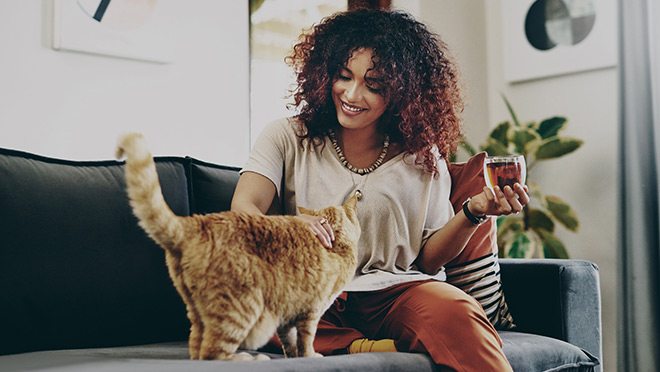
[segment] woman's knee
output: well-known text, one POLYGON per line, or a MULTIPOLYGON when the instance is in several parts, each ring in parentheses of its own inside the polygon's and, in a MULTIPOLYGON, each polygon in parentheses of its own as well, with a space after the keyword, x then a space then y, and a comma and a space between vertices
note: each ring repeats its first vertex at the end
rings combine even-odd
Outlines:
POLYGON ((460 323, 468 323, 472 322, 476 319, 481 320, 486 319, 485 313, 478 302, 473 298, 458 288, 443 282, 428 282, 411 289, 402 296, 401 300, 404 307, 411 309, 419 316, 426 317, 435 324, 449 323, 453 324, 460 323))

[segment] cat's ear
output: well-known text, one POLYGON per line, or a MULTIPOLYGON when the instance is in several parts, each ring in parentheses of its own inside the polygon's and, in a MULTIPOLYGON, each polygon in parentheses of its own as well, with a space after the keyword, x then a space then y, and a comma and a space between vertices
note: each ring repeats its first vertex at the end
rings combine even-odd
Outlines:
POLYGON ((357 206, 358 198, 358 194, 356 193, 343 205, 344 209, 355 211, 357 206))
POLYGON ((313 210, 312 210, 299 206, 298 208, 297 206, 298 211, 302 214, 314 215, 315 214, 313 210))

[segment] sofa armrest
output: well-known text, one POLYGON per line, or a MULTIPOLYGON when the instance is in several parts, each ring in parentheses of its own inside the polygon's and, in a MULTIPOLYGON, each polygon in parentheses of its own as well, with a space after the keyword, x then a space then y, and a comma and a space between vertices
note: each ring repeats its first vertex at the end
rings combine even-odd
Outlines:
POLYGON ((543 259, 500 259, 501 279, 504 293, 518 331, 543 335, 560 339, 586 350, 602 360, 601 303, 598 267, 593 263, 581 260, 543 259))

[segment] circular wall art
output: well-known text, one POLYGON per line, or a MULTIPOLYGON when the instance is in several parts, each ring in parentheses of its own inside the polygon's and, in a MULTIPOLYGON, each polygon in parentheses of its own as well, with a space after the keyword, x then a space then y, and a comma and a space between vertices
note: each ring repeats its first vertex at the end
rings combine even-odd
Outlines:
POLYGON ((502 18, 502 37, 503 67, 506 80, 510 82, 518 82, 568 73, 614 66, 617 60, 616 51, 617 34, 616 27, 616 0, 507 0, 501 2, 502 18))
POLYGON ((593 29, 596 18, 596 12, 593 0, 537 0, 530 6, 525 19, 525 34, 529 43, 538 50, 547 50, 559 45, 575 45, 583 41, 593 29))

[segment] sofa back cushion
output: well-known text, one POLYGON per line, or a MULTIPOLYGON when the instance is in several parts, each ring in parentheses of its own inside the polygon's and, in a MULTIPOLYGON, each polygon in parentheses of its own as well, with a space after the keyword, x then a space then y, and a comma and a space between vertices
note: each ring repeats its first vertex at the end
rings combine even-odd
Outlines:
MULTIPOLYGON (((0 148, 0 355, 35 350, 124 345, 186 339, 189 325, 183 304, 169 279, 162 250, 139 228, 128 203, 124 185, 123 163, 113 161, 93 162, 63 161, 0 148)), ((189 205, 184 158, 159 158, 157 167, 165 199, 176 214, 189 215, 189 205)))
MULTIPOLYGON (((190 185, 191 193, 191 212, 197 214, 204 214, 228 211, 231 207, 231 201, 240 176, 239 172, 240 168, 219 165, 202 161, 195 159, 191 159, 191 181, 190 185)), ((282 214, 280 200, 276 194, 267 214, 282 214)))
POLYGON ((226 211, 230 209, 235 188, 239 178, 239 168, 218 165, 202 161, 195 159, 191 159, 190 185, 191 193, 191 213, 204 214, 226 211))

